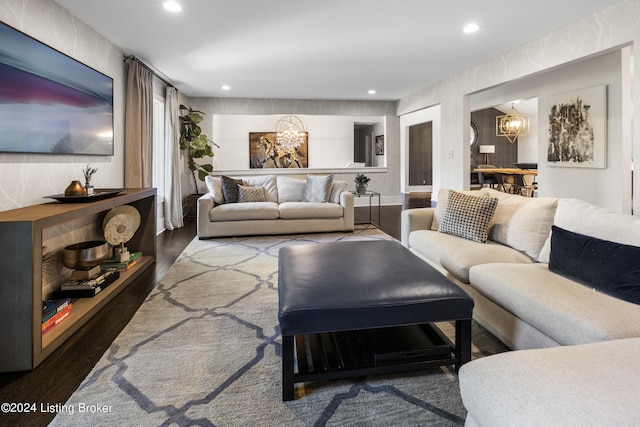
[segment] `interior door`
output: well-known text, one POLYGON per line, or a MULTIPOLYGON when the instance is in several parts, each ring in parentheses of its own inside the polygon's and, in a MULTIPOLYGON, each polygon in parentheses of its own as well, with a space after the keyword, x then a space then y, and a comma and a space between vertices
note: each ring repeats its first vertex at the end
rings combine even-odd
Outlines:
POLYGON ((409 139, 408 143, 409 151, 409 186, 432 185, 433 163, 432 130, 433 126, 431 121, 414 125, 409 127, 409 139))

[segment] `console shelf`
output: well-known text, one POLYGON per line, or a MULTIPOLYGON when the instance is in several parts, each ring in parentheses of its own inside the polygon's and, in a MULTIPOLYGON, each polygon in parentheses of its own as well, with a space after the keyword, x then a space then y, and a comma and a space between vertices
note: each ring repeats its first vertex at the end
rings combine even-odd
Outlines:
POLYGON ((93 202, 74 204, 53 202, 7 211, 0 213, 0 274, 0 322, 3 326, 0 330, 0 372, 9 372, 30 370, 36 367, 122 290, 155 262, 156 248, 156 189, 124 189, 118 196, 93 202), (121 273, 120 278, 93 298, 72 299, 72 314, 43 337, 41 333, 43 292, 43 253, 44 236, 47 230, 52 227, 71 228, 75 221, 95 217, 101 221, 110 209, 126 204, 134 206, 141 214, 141 226, 127 245, 130 250, 142 252, 144 256, 131 270, 121 273))

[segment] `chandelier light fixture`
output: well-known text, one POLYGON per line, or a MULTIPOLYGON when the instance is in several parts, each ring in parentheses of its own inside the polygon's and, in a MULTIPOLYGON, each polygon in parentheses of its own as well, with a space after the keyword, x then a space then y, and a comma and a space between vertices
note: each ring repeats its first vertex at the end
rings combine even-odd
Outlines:
POLYGON ((505 115, 497 116, 496 119, 496 135, 506 137, 512 144, 521 135, 526 135, 529 131, 529 115, 524 115, 519 113, 512 104, 511 108, 505 115))
POLYGON ((276 134, 276 142, 280 147, 282 149, 286 151, 292 151, 296 148, 304 143, 307 131, 305 123, 298 117, 294 115, 288 115, 281 118, 277 121, 275 126, 276 134))

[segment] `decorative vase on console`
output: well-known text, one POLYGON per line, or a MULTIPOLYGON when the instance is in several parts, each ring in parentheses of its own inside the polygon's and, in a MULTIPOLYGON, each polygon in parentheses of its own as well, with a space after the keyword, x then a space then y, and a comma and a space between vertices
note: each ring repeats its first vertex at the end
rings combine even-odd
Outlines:
POLYGON ((357 194, 362 195, 366 194, 368 183, 371 180, 366 175, 362 174, 357 174, 354 180, 356 184, 356 190, 357 194))
POLYGON ((87 194, 85 189, 80 182, 80 181, 75 180, 74 182, 73 180, 65 190, 64 195, 68 197, 71 197, 84 196, 87 194))

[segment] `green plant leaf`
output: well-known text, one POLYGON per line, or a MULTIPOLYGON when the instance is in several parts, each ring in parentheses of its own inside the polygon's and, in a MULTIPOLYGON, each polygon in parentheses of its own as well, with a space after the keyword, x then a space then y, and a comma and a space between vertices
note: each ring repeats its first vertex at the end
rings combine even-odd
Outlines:
POLYGON ((204 181, 206 176, 213 171, 213 166, 210 161, 202 164, 197 163, 192 159, 201 159, 205 157, 214 157, 212 146, 220 147, 217 144, 209 139, 202 131, 201 127, 198 125, 203 119, 204 112, 196 110, 181 104, 180 109, 181 115, 179 116, 180 122, 180 132, 179 145, 181 150, 187 150, 188 158, 188 166, 194 177, 194 184, 196 174, 201 181, 204 181))

